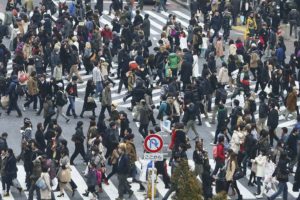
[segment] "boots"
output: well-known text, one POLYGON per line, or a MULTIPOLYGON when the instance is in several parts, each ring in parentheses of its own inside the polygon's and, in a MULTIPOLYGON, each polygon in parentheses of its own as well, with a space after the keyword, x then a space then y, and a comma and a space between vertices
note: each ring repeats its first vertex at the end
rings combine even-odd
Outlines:
POLYGON ((87 191, 81 195, 88 197, 89 196, 89 192, 87 191))

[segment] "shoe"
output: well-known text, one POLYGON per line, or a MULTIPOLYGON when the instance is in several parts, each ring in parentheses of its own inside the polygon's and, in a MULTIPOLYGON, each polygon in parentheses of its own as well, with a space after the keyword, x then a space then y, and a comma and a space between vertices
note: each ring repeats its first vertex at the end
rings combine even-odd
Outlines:
POLYGON ((132 198, 130 197, 132 196, 134 192, 131 190, 130 189, 128 198, 132 198))
POLYGON ((82 114, 79 115, 81 116, 79 117, 84 118, 82 114))
POLYGON ((60 193, 62 194, 57 195, 57 197, 64 197, 64 193, 60 193))
POLYGON ((106 179, 104 179, 104 183, 107 185, 109 185, 108 180, 106 179))
POLYGON ((66 116, 73 116, 69 113, 66 113, 66 116))
POLYGON ((77 115, 76 114, 73 115, 75 120, 76 118, 77 120, 77 115))
POLYGON ((69 119, 67 119, 66 122, 67 123, 71 120, 69 119))
POLYGON ((21 193, 23 189, 20 187, 16 188, 18 189, 19 193, 21 193))
POLYGON ((114 200, 123 200, 123 198, 119 197, 114 200))
POLYGON ((170 185, 165 185, 165 189, 169 189, 170 187, 170 185))
POLYGON ((197 136, 192 140, 196 140, 199 139, 199 136, 197 136))
POLYGON ((198 125, 201 126, 202 126, 202 122, 199 122, 198 125))
POLYGON ((145 187, 141 184, 140 185, 139 191, 145 191, 145 187))
POLYGON ((255 185, 253 183, 249 182, 248 181, 248 186, 254 187, 253 186, 255 185))
POLYGON ((72 162, 70 162, 70 165, 77 166, 72 162))
POLYGON ((86 192, 81 195, 88 197, 89 193, 87 192, 86 192))
POLYGON ((29 108, 23 105, 23 111, 26 111, 26 109, 29 108))
POLYGON ((260 195, 256 195, 257 200, 258 199, 262 199, 263 197, 263 195, 261 193, 260 195))

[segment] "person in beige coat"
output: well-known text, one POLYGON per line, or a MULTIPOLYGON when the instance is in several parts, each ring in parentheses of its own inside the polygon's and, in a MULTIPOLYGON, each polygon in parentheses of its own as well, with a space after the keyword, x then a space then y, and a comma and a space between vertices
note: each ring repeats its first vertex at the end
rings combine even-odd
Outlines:
POLYGON ((69 156, 67 150, 63 150, 61 153, 61 158, 59 162, 60 167, 59 168, 57 175, 57 177, 59 181, 60 194, 56 197, 64 197, 64 191, 66 188, 70 190, 72 190, 68 187, 67 187, 69 183, 71 180, 71 176, 70 161, 69 156))
POLYGON ((219 71, 217 78, 218 78, 218 82, 223 85, 227 85, 228 84, 230 79, 229 78, 228 71, 226 63, 223 63, 222 66, 219 71))
POLYGON ((297 112, 296 114, 297 104, 297 90, 298 89, 294 88, 293 89, 288 95, 286 99, 286 110, 284 116, 285 114, 286 121, 290 113, 291 114, 292 114, 294 119, 296 119, 296 116, 297 112))
POLYGON ((33 102, 33 109, 36 110, 37 110, 37 97, 39 92, 38 87, 38 83, 35 70, 33 71, 28 79, 27 84, 29 99, 28 101, 24 103, 23 108, 24 112, 25 111, 27 107, 28 108, 31 103, 33 102))
POLYGON ((233 179, 234 174, 237 169, 238 166, 237 161, 237 154, 236 154, 233 152, 229 151, 229 155, 226 168, 226 173, 225 178, 227 182, 227 194, 230 186, 231 186, 233 190, 235 190, 238 195, 238 198, 239 200, 242 199, 242 195, 241 195, 238 187, 237 184, 236 180, 233 179))
POLYGON ((218 37, 218 38, 215 45, 216 51, 216 57, 219 57, 223 62, 224 55, 224 51, 222 38, 220 37, 218 37))
POLYGON ((41 200, 51 200, 51 190, 52 190, 50 182, 50 176, 48 172, 48 168, 44 167, 42 167, 42 170, 41 177, 44 181, 47 187, 45 190, 40 189, 41 200))

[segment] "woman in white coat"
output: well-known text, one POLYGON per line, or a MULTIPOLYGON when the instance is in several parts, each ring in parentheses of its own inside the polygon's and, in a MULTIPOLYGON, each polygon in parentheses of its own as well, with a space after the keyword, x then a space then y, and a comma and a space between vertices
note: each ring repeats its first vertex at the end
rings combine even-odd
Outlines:
POLYGON ((266 157, 265 152, 260 152, 258 156, 256 158, 251 160, 251 162, 256 164, 256 174, 257 180, 256 178, 257 186, 257 191, 256 196, 259 198, 262 194, 261 187, 262 183, 261 181, 265 176, 265 172, 266 166, 265 168, 267 161, 267 155, 266 157))
POLYGON ((240 149, 240 145, 243 143, 244 143, 245 138, 245 134, 241 129, 239 126, 234 132, 233 131, 232 137, 230 141, 230 149, 232 149, 235 154, 239 154, 238 153, 240 149))
POLYGON ((40 190, 41 200, 51 200, 51 191, 50 176, 48 172, 48 168, 44 167, 42 169, 41 177, 44 181, 47 187, 45 190, 40 190))
POLYGON ((197 51, 193 51, 193 58, 192 73, 192 77, 195 78, 199 77, 200 76, 199 63, 199 59, 197 53, 197 51))
POLYGON ((228 69, 226 63, 223 63, 222 66, 219 71, 217 78, 218 78, 218 82, 223 85, 227 85, 228 84, 230 79, 229 80, 228 69))

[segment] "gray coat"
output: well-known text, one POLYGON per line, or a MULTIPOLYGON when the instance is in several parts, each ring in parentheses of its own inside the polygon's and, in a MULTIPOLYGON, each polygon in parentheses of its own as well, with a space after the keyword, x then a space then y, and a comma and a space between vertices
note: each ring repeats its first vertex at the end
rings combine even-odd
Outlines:
POLYGON ((66 38, 70 36, 73 31, 72 27, 72 23, 68 20, 65 20, 63 30, 63 34, 64 38, 66 38))
POLYGON ((104 92, 103 90, 102 98, 101 102, 102 106, 111 106, 112 102, 111 91, 109 87, 105 87, 104 92))
POLYGON ((149 105, 144 105, 146 106, 141 106, 140 111, 140 123, 144 125, 149 124, 150 116, 151 111, 148 106, 149 105))

